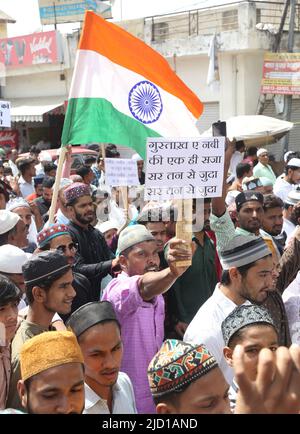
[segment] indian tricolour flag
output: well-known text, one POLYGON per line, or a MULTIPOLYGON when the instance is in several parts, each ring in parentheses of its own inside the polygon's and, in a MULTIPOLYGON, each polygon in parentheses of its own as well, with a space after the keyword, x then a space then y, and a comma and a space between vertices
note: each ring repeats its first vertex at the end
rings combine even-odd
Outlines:
POLYGON ((62 137, 62 144, 111 143, 130 147, 144 157, 147 137, 191 137, 200 136, 195 124, 204 107, 198 98, 171 69, 167 61, 159 54, 143 42, 116 25, 105 20, 91 11, 86 11, 84 25, 78 49, 62 137))

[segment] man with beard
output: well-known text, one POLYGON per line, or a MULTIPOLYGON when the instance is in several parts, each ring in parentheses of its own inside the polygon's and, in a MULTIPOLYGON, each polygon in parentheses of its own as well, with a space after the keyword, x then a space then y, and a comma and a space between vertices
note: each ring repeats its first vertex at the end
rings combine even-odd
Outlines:
POLYGON ((221 330, 222 321, 231 313, 236 306, 251 302, 252 303, 261 304, 268 298, 268 291, 272 290, 273 283, 272 278, 273 263, 271 253, 265 242, 260 237, 235 236, 228 244, 225 250, 220 253, 220 258, 223 269, 221 280, 217 285, 213 294, 201 307, 187 329, 183 341, 195 344, 204 343, 208 349, 215 357, 228 383, 231 384, 233 377, 233 373, 231 368, 227 364, 223 354, 224 341, 221 330))
POLYGON ((30 205, 27 201, 22 198, 15 198, 17 199, 10 200, 7 205, 7 209, 12 212, 17 213, 24 223, 26 227, 28 246, 23 250, 29 253, 33 253, 37 246, 37 228, 41 228, 44 223, 42 218, 38 207, 34 201, 30 205))
POLYGON ((27 236, 27 232, 26 227, 22 219, 16 214, 10 211, 6 210, 0 210, 0 246, 2 245, 11 244, 16 246, 22 249, 28 245, 27 236))
POLYGON ((50 208, 52 199, 53 191, 52 187, 53 187, 55 180, 55 178, 51 177, 46 177, 43 179, 42 188, 42 196, 36 199, 35 201, 37 205, 41 215, 45 223, 48 219, 48 212, 50 208))
POLYGON ((0 410, 5 409, 8 394, 11 371, 11 343, 17 327, 18 306, 21 296, 21 292, 15 284, 6 277, 0 275, 0 410))
POLYGON ((20 353, 20 357, 21 379, 18 383, 18 393, 23 406, 28 414, 81 414, 84 408, 84 376, 83 357, 75 336, 70 331, 56 332, 45 332, 27 341, 22 347, 20 353))
POLYGON ((121 369, 128 374, 133 384, 137 405, 138 413, 154 413, 155 409, 147 381, 147 368, 150 361, 162 343, 164 335, 164 300, 162 295, 171 287, 178 277, 184 273, 189 266, 178 266, 178 261, 191 260, 191 250, 184 247, 189 247, 185 241, 176 239, 170 240, 168 247, 167 260, 169 265, 166 269, 159 271, 159 260, 157 243, 151 233, 142 225, 133 225, 126 228, 121 232, 118 241, 118 250, 122 272, 114 279, 110 281, 104 292, 102 299, 112 302, 122 330, 122 338, 124 346, 124 354, 121 369))
POLYGON ((278 256, 278 260, 283 253, 286 238, 286 234, 284 232, 281 236, 283 224, 283 210, 284 204, 282 200, 274 195, 265 195, 264 198, 264 206, 263 204, 264 212, 262 224, 262 227, 260 231, 261 236, 264 238, 269 236, 272 240, 279 257, 278 256))
POLYGON ((120 326, 117 319, 115 312, 111 303, 105 301, 89 303, 79 309, 71 315, 68 324, 76 336, 84 357, 85 371, 85 408, 84 413, 89 414, 132 414, 137 413, 132 383, 129 378, 124 372, 120 372, 120 368, 123 354, 123 349, 120 326))
POLYGON ((12 378, 11 378, 8 402, 9 407, 21 409, 21 404, 16 389, 17 383, 20 378, 20 362, 19 358, 20 350, 25 341, 39 334, 49 330, 54 330, 51 325, 53 317, 56 312, 60 314, 68 314, 71 310, 72 302, 76 294, 72 285, 73 279, 73 274, 70 266, 65 256, 56 251, 47 251, 32 256, 30 260, 22 266, 25 283, 26 298, 29 304, 28 312, 26 317, 21 323, 13 340, 12 347, 12 378))
MULTIPOLYGON (((60 224, 54 224, 44 229, 38 234, 38 247, 40 251, 55 250, 62 253, 66 258, 69 265, 73 268, 77 248, 72 239, 67 226, 60 224)), ((72 312, 73 312, 81 306, 89 302, 94 301, 91 285, 88 279, 80 273, 73 272, 73 286, 76 292, 76 296, 73 300, 71 310, 67 315, 60 315, 63 320, 66 321, 72 312)))
POLYGON ((182 339, 188 325, 192 320, 199 309, 213 293, 215 287, 218 281, 217 277, 215 260, 216 250, 213 242, 207 233, 210 229, 209 219, 211 211, 211 199, 204 199, 204 221, 202 230, 198 230, 193 233, 193 252, 192 264, 186 272, 176 280, 169 293, 172 297, 168 296, 170 314, 174 321, 174 329, 178 337, 182 339))
POLYGON ((75 270, 89 279, 93 290, 93 300, 100 300, 101 281, 107 274, 112 273, 114 268, 118 265, 120 259, 115 259, 113 254, 109 249, 102 234, 90 224, 94 219, 94 208, 89 187, 82 183, 74 183, 65 189, 64 193, 68 210, 69 211, 70 223, 68 228, 74 243, 77 245, 78 251, 74 268, 75 270))

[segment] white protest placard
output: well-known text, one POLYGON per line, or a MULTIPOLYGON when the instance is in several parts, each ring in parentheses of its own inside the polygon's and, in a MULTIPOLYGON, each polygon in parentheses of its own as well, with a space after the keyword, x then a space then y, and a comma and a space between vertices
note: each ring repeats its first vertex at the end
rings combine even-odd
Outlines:
POLYGON ((9 101, 0 101, 0 127, 11 127, 11 116, 10 112, 11 104, 9 101))
POLYGON ((222 194, 225 141, 225 137, 200 137, 198 138, 148 138, 147 143, 146 177, 145 184, 145 200, 164 200, 172 198, 177 199, 205 198, 206 197, 220 197, 222 194))
POLYGON ((105 174, 106 182, 111 186, 133 186, 140 185, 138 177, 137 164, 135 160, 128 159, 112 158, 105 158, 105 174))

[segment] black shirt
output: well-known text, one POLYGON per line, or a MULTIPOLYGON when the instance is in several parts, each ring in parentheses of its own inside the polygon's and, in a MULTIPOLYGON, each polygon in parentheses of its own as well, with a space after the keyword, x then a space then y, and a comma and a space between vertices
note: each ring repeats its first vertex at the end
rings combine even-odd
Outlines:
POLYGON ((70 234, 78 249, 74 266, 74 270, 86 277, 90 281, 94 295, 96 301, 100 299, 101 279, 111 272, 112 262, 114 255, 108 247, 104 237, 101 232, 90 225, 86 230, 71 221, 68 226, 70 234))

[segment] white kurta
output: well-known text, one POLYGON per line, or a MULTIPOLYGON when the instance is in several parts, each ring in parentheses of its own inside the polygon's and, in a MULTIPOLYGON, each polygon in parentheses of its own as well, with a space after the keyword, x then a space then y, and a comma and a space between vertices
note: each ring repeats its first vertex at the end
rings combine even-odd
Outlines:
MULTIPOLYGON (((209 351, 214 355, 225 378, 229 385, 230 385, 233 379, 233 370, 227 363, 223 353, 224 341, 221 329, 221 325, 223 321, 237 306, 236 304, 222 293, 219 288, 219 284, 217 284, 213 294, 200 308, 192 321, 189 325, 184 336, 183 341, 195 344, 205 344, 209 351)), ((249 302, 244 303, 249 305, 249 302)))
POLYGON ((282 299, 283 299, 288 319, 289 326, 292 343, 300 345, 300 270, 296 277, 288 287, 284 291, 282 295, 282 299))
MULTIPOLYGON (((137 414, 134 393, 132 384, 127 374, 120 372, 118 376, 117 383, 113 387, 113 403, 112 414, 137 414)), ((109 407, 108 409, 107 401, 98 396, 85 382, 85 408, 82 414, 110 414, 109 407)))

